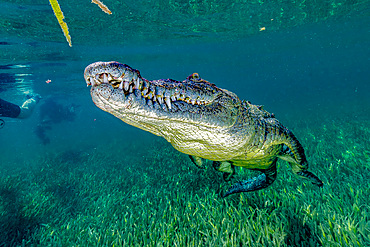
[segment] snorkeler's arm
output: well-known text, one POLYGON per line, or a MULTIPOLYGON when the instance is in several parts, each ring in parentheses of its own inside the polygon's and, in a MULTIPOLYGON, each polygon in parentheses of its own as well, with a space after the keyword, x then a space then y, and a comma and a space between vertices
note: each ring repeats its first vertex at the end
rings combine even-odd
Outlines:
POLYGON ((34 109, 36 105, 39 101, 41 97, 38 95, 36 95, 31 98, 27 99, 22 105, 20 108, 20 113, 17 118, 23 119, 28 117, 32 114, 33 110, 34 109))

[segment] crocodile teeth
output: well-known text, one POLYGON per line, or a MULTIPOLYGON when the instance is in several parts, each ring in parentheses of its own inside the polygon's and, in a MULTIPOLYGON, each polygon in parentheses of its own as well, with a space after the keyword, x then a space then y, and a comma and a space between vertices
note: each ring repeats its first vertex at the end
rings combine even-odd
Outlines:
POLYGON ((170 110, 171 108, 171 101, 169 97, 165 97, 165 102, 167 105, 170 110))
POLYGON ((124 82, 124 89, 126 92, 129 88, 129 82, 125 81, 124 82))
POLYGON ((93 78, 91 76, 90 78, 90 82, 91 86, 95 86, 95 83, 93 78))
POLYGON ((173 95, 172 97, 171 95, 171 100, 174 101, 176 101, 176 97, 173 95))
POLYGON ((122 91, 123 87, 123 83, 124 85, 123 81, 122 81, 119 86, 119 90, 120 88, 122 91))
POLYGON ((158 94, 157 98, 159 103, 162 104, 163 103, 163 99, 161 95, 160 97, 158 94))
POLYGON ((147 96, 146 95, 148 91, 147 87, 146 89, 145 87, 142 92, 143 96, 147 96))
POLYGON ((106 73, 104 73, 103 78, 103 82, 107 84, 108 84, 108 78, 106 73))
POLYGON ((140 81, 138 77, 134 82, 135 82, 135 89, 139 89, 140 85, 140 81))
POLYGON ((133 92, 133 88, 131 84, 129 88, 129 93, 132 93, 133 92))

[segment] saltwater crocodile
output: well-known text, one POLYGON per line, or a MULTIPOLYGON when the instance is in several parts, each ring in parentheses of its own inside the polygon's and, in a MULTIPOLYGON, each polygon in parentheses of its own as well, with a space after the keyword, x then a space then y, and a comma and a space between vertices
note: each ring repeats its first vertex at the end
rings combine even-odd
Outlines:
POLYGON ((259 176, 236 183, 223 195, 224 197, 235 193, 253 191, 265 188, 273 183, 276 178, 276 163, 278 158, 288 161, 291 165, 294 173, 309 180, 320 187, 324 184, 317 176, 307 170, 308 166, 307 160, 302 146, 292 132, 285 127, 271 114, 266 111, 260 106, 254 105, 247 101, 242 101, 232 92, 217 87, 213 84, 203 79, 196 72, 183 81, 164 79, 149 81, 140 76, 140 72, 127 65, 114 62, 96 62, 86 67, 84 74, 87 85, 91 85, 91 94, 93 102, 101 109, 112 114, 126 123, 165 138, 175 149, 190 156, 191 160, 199 167, 203 167, 204 159, 212 160, 214 168, 223 172, 226 180, 230 178, 234 172, 234 165, 263 172, 259 176))

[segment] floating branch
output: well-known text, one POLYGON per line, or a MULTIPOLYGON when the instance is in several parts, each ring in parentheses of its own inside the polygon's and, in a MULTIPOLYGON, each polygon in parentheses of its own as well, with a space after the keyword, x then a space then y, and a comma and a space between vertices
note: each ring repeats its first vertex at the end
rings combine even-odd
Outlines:
POLYGON ((109 8, 100 1, 98 0, 92 0, 92 3, 94 3, 98 5, 101 10, 108 14, 112 14, 112 12, 108 9, 109 8))
POLYGON ((68 27, 65 21, 64 20, 64 16, 62 11, 57 0, 49 0, 50 4, 52 7, 53 11, 55 15, 66 38, 68 42, 70 47, 72 47, 71 37, 69 34, 68 27))

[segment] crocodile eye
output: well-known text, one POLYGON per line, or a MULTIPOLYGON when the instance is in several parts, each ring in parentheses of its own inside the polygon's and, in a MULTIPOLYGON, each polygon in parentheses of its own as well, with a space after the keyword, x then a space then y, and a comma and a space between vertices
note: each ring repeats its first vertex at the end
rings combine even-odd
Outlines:
POLYGON ((195 82, 199 82, 201 79, 198 73, 194 73, 190 75, 187 77, 187 81, 188 80, 195 82))
POLYGON ((199 80, 200 78, 199 74, 198 73, 194 73, 193 72, 192 77, 194 80, 199 80))

